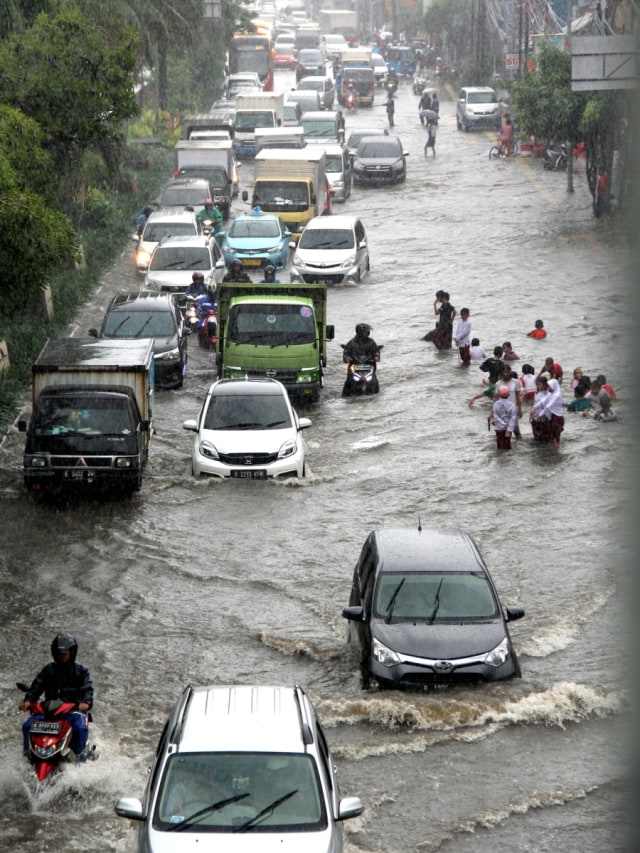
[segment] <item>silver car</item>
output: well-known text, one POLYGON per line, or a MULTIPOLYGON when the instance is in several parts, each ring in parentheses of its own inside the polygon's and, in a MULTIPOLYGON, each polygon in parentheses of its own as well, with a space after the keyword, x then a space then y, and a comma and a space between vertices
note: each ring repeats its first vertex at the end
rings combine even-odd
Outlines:
POLYGON ((367 235, 362 221, 357 217, 345 215, 333 215, 329 217, 320 216, 315 217, 308 223, 301 235, 297 245, 290 244, 295 249, 290 272, 290 282, 337 284, 348 280, 359 282, 370 269, 367 235))
POLYGON ((233 853, 301 853, 341 853, 343 847, 342 821, 361 814, 363 807, 359 797, 340 799, 335 767, 313 705, 300 687, 256 686, 219 686, 195 687, 188 685, 174 707, 161 736, 143 800, 121 798, 115 806, 116 814, 139 822, 138 851, 142 853, 163 853, 212 849, 233 853))

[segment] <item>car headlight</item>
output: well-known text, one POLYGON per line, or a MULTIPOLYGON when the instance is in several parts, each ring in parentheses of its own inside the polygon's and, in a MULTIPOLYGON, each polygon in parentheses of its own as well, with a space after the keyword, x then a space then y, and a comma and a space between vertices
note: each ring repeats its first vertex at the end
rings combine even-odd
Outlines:
POLYGON ((497 646, 485 656, 485 663, 494 667, 499 667, 507 661, 510 655, 509 645, 506 636, 498 646, 497 646))
POLYGON ((148 267, 150 260, 151 256, 149 252, 141 248, 136 254, 136 263, 140 266, 148 267))
POLYGON ((180 357, 180 351, 178 347, 172 349, 165 352, 154 354, 154 359, 158 361, 169 361, 178 360, 180 357))
POLYGON ((214 445, 210 441, 204 440, 199 443, 199 453, 203 456, 212 459, 218 460, 219 456, 218 452, 214 445))
POLYGON ((283 250, 284 246, 284 245, 283 241, 281 243, 275 246, 268 249, 267 252, 269 254, 275 254, 279 253, 283 250))
POLYGON ((28 467, 39 468, 47 467, 48 461, 46 457, 38 456, 34 456, 29 459, 28 467))
POLYGON ((403 168, 404 162, 402 159, 397 161, 392 165, 392 170, 395 171, 399 171, 403 168))
POLYGON ((297 442, 294 440, 287 440, 280 448, 278 454, 278 458, 281 459, 289 457, 297 452, 297 442))
POLYGON ((373 639, 372 652, 375 659, 384 666, 391 666, 400 663, 400 659, 396 652, 390 649, 374 638, 373 639))
POLYGON ((356 259, 356 255, 354 252, 353 254, 343 261, 341 265, 344 269, 351 267, 355 263, 356 259))
POLYGON ((298 265, 302 263, 301 259, 297 251, 294 255, 292 263, 295 265, 298 265))

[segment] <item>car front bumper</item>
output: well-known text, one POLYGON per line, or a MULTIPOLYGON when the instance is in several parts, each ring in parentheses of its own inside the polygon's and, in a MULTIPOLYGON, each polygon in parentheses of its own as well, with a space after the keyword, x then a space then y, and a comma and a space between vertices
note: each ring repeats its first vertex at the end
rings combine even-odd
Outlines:
POLYGON ((476 656, 448 661, 413 657, 401 655, 401 662, 392 666, 385 666, 371 656, 369 662, 369 671, 374 678, 385 685, 408 686, 455 683, 465 683, 481 681, 489 682, 508 679, 521 675, 515 656, 512 652, 504 663, 496 667, 488 664, 476 656))

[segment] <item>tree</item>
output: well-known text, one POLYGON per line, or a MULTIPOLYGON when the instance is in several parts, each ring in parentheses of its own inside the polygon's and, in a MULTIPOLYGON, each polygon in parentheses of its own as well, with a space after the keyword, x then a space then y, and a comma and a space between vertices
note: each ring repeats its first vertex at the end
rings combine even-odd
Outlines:
POLYGON ((122 146, 122 121, 136 114, 137 107, 133 93, 133 73, 136 66, 138 39, 133 29, 112 24, 113 42, 106 41, 101 30, 88 22, 78 10, 70 10, 53 17, 40 14, 32 27, 0 44, 0 102, 15 107, 38 122, 41 128, 55 168, 61 176, 71 176, 76 172, 86 149, 98 150, 112 172, 116 171, 122 146))

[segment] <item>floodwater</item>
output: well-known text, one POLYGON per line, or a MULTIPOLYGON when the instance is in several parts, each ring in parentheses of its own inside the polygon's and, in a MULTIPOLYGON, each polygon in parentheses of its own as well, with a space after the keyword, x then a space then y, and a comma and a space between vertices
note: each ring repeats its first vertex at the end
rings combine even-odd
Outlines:
MULTIPOLYGON (((22 436, 13 430, 0 448, 1 580, 0 661, 0 847, 6 850, 128 851, 134 848, 134 828, 112 812, 117 797, 142 795, 150 762, 167 712, 186 683, 301 683, 317 705, 338 764, 343 795, 360 795, 365 813, 344 825, 348 852, 409 853, 416 851, 622 851, 626 845, 626 795, 629 772, 630 628, 627 619, 632 440, 631 317, 627 246, 618 226, 593 219, 583 173, 576 173, 574 194, 566 193, 566 175, 544 172, 539 160, 488 161, 491 134, 457 132, 453 102, 443 96, 436 158, 425 158, 416 98, 405 81, 397 98, 396 129, 409 153, 407 184, 385 190, 357 188, 340 211, 361 215, 369 234, 372 274, 360 284, 330 288, 329 319, 335 326, 323 398, 309 413, 307 480, 297 482, 194 481, 190 475, 191 434, 182 429, 182 421, 196 415, 213 375, 213 358, 192 343, 185 388, 157 395, 157 428, 144 488, 133 500, 42 506, 26 495, 21 479, 22 436), (348 602, 352 570, 366 535, 374 526, 414 525, 460 526, 476 537, 505 604, 521 604, 527 615, 511 628, 524 677, 507 683, 423 692, 363 691, 341 610, 348 602), (533 444, 525 415, 522 440, 499 455, 487 426, 488 409, 466 403, 482 386, 478 366, 462 369, 455 350, 440 353, 419 338, 434 324, 433 297, 439 287, 449 291, 455 307, 470 307, 473 330, 488 351, 507 338, 524 361, 539 368, 548 354, 564 366, 566 400, 573 367, 604 374, 619 391, 619 422, 604 424, 569 414, 559 450, 533 444), (21 756, 18 680, 30 680, 47 659, 50 640, 60 629, 74 632, 97 688, 92 734, 101 758, 81 768, 69 767, 52 787, 38 793, 21 756), (383 350, 378 397, 343 401, 341 350, 359 320, 369 322, 383 350), (542 343, 525 337, 537 318, 543 318, 549 337, 542 343)), ((91 303, 81 307, 73 335, 97 325, 112 292, 136 285, 131 246, 127 247, 91 303)), ((385 124, 382 93, 374 107, 347 117, 347 128, 385 124)), ((251 185, 251 163, 242 167, 242 189, 251 185)), ((283 89, 294 85, 290 72, 278 72, 283 89)))

